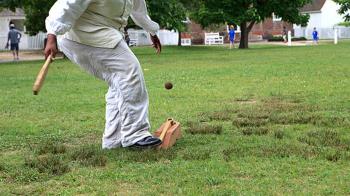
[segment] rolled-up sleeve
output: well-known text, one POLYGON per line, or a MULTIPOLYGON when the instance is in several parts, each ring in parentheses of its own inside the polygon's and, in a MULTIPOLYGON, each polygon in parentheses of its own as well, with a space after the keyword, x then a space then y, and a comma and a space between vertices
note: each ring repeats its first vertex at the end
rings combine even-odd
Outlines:
POLYGON ((139 26, 145 30, 153 35, 155 35, 158 30, 159 30, 159 24, 151 20, 148 14, 145 0, 134 0, 133 9, 132 14, 131 12, 131 17, 135 24, 139 26))
POLYGON ((50 10, 49 15, 46 19, 45 23, 47 32, 48 34, 61 35, 62 35, 69 31, 75 23, 75 22, 83 13, 88 7, 92 0, 57 0, 56 2, 50 10))

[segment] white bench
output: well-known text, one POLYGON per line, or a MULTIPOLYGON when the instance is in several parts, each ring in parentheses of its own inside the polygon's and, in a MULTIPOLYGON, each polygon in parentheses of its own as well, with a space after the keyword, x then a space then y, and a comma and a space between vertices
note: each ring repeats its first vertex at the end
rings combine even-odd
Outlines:
POLYGON ((219 33, 205 33, 205 45, 214 45, 212 44, 222 45, 224 44, 224 40, 223 36, 220 36, 219 33))
POLYGON ((181 41, 181 45, 184 46, 191 46, 191 39, 189 38, 182 38, 181 41))

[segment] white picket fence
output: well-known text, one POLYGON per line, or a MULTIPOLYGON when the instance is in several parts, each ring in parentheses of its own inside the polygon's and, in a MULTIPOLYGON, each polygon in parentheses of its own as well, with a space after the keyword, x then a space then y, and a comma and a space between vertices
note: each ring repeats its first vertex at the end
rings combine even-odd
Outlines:
MULTIPOLYGON (((129 29, 128 32, 130 39, 130 45, 135 46, 152 45, 149 33, 145 32, 147 31, 141 30, 129 29)), ((177 45, 178 43, 178 34, 176 31, 162 30, 161 30, 158 32, 158 36, 163 46, 164 45, 177 45)))
MULTIPOLYGON (((336 28, 337 30, 338 38, 341 39, 349 39, 350 37, 350 27, 335 27, 333 28, 318 28, 317 30, 319 34, 319 38, 322 39, 334 39, 334 34, 336 28)), ((312 35, 313 29, 301 28, 298 28, 294 29, 294 36, 297 37, 304 37, 308 39, 312 39, 312 35)))
MULTIPOLYGON (((44 41, 46 37, 46 33, 39 33, 35 36, 30 36, 26 34, 22 33, 22 36, 21 41, 19 45, 20 50, 28 50, 43 49, 44 47, 44 41)), ((0 35, 0 50, 5 50, 5 46, 7 42, 7 35, 2 35, 4 34, 0 35)))

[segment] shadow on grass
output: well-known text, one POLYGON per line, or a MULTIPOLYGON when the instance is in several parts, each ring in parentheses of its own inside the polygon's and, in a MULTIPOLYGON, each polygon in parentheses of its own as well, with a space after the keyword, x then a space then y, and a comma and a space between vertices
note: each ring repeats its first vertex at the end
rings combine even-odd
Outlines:
POLYGON ((181 152, 181 155, 182 159, 191 161, 194 160, 201 161, 206 160, 211 158, 211 154, 214 152, 210 149, 204 148, 206 149, 196 149, 198 150, 191 149, 187 149, 181 152))
POLYGON ((109 155, 109 157, 115 157, 114 161, 131 162, 146 163, 157 162, 161 162, 166 160, 170 160, 170 161, 176 158, 177 156, 177 150, 173 148, 166 150, 150 149, 144 150, 134 149, 130 149, 118 148, 120 149, 115 149, 107 152, 109 155))

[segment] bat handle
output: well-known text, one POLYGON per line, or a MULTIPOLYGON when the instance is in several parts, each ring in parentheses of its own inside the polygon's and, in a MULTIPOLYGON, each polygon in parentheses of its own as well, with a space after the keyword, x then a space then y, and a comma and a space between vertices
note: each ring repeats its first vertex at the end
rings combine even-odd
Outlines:
POLYGON ((168 119, 163 129, 159 138, 162 142, 163 141, 167 131, 172 125, 173 121, 172 119, 168 119))
POLYGON ((34 95, 38 95, 39 92, 42 86, 48 71, 48 68, 50 64, 52 61, 52 55, 49 55, 41 69, 37 76, 36 80, 33 86, 33 93, 34 95))

